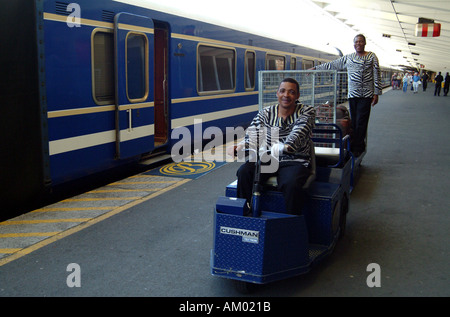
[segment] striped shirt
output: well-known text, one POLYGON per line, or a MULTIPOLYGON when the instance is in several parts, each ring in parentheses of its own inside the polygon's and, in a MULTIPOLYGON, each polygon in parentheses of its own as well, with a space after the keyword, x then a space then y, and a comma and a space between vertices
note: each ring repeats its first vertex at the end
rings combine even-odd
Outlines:
POLYGON ((265 108, 256 115, 246 132, 244 140, 246 148, 255 149, 261 148, 261 146, 265 146, 269 148, 274 144, 280 142, 288 145, 289 151, 283 153, 279 158, 280 161, 298 161, 303 163, 307 166, 310 161, 310 139, 315 123, 315 111, 312 106, 304 105, 297 101, 294 113, 285 119, 278 116, 278 104, 270 106, 265 108))
POLYGON ((316 66, 315 69, 326 69, 347 70, 348 74, 348 98, 372 98, 374 94, 378 95, 382 95, 381 73, 377 56, 373 52, 369 52, 364 56, 358 56, 356 52, 344 56, 336 60, 316 66))

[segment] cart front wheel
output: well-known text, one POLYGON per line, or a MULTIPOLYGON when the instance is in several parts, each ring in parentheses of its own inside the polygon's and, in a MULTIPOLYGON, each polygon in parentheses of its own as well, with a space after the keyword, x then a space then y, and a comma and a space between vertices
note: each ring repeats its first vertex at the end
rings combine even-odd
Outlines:
POLYGON ((349 200, 346 194, 343 198, 342 201, 341 209, 340 224, 340 238, 341 238, 345 235, 346 225, 346 220, 347 214, 349 210, 349 200))

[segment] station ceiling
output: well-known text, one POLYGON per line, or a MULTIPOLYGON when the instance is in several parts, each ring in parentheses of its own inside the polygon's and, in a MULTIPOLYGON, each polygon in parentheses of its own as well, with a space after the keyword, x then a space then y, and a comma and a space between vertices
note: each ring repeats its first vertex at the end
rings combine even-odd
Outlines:
POLYGON ((364 34, 368 40, 388 51, 390 56, 392 56, 393 66, 400 65, 418 69, 422 68, 428 70, 445 73, 450 70, 450 0, 322 0, 318 1, 312 0, 311 2, 319 7, 325 12, 343 23, 356 32, 364 34), (416 25, 420 18, 424 18, 441 24, 440 37, 426 37, 416 36, 416 25))

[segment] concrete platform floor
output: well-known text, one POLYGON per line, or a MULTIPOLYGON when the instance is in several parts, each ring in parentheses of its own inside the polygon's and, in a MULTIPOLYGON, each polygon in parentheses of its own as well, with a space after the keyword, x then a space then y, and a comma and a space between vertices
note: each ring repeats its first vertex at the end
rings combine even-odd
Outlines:
MULTIPOLYGON (((364 159, 358 183, 351 196, 346 235, 337 246, 333 254, 307 274, 260 287, 251 296, 273 297, 348 296, 352 297, 409 296, 417 297, 450 296, 450 285, 448 277, 450 258, 449 251, 450 205, 449 190, 450 124, 450 97, 433 97, 431 86, 427 92, 386 91, 372 111, 369 128, 368 152, 364 159), (381 287, 368 287, 366 280, 370 273, 366 269, 371 262, 380 265, 381 287)), ((234 180, 239 163, 230 163, 200 178, 192 180, 83 229, 0 266, 0 296, 123 296, 226 297, 241 296, 229 281, 210 275, 209 255, 213 239, 213 207, 218 195, 222 195, 227 184, 234 180), (71 272, 66 270, 71 262, 79 265, 81 276, 81 287, 69 287, 66 282, 71 272)))

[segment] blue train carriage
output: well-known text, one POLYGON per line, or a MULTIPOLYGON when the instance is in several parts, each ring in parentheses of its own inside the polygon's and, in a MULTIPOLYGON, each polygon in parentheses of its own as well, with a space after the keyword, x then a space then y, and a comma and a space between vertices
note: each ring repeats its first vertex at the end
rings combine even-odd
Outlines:
POLYGON ((320 62, 335 59, 334 55, 198 21, 153 10, 128 1, 97 0, 93 1, 16 0, 2 3, 0 13, 0 32, 5 40, 0 50, 2 64, 1 95, 3 149, 0 158, 0 200, 5 210, 12 210, 20 204, 38 199, 56 186, 130 163, 141 162, 157 154, 169 155, 174 144, 181 140, 171 137, 175 128, 187 128, 194 136, 194 119, 201 119, 201 133, 211 125, 223 129, 248 124, 258 109, 258 84, 255 80, 257 71, 267 69, 292 69, 309 68, 320 62))
MULTIPOLYGON (((260 197, 260 212, 246 217, 248 210, 245 199, 236 198, 237 181, 228 185, 224 196, 217 200, 214 215, 214 241, 211 253, 211 271, 213 275, 234 280, 240 291, 247 291, 252 283, 263 284, 290 277, 308 272, 314 263, 319 261, 332 252, 339 238, 344 234, 354 174, 355 159, 349 149, 349 135, 344 135, 340 127, 335 122, 317 123, 312 138, 313 144, 312 169, 310 177, 306 184, 307 200, 301 216, 291 215, 286 213, 283 195, 276 190, 276 177, 271 178, 263 187, 260 197)), ((275 73, 273 78, 294 77, 305 86, 299 91, 310 91, 310 95, 333 97, 334 89, 324 90, 324 81, 316 81, 312 76, 324 79, 327 73, 312 73, 308 74, 300 72, 292 73, 286 72, 280 75, 275 73)), ((328 72, 331 79, 335 77, 337 72, 328 72)), ((271 75, 270 72, 260 72, 260 76, 271 75)), ((264 96, 259 100, 268 100, 264 96)), ((318 99, 309 96, 310 100, 318 99)), ((302 99, 308 99, 307 95, 302 99)))

